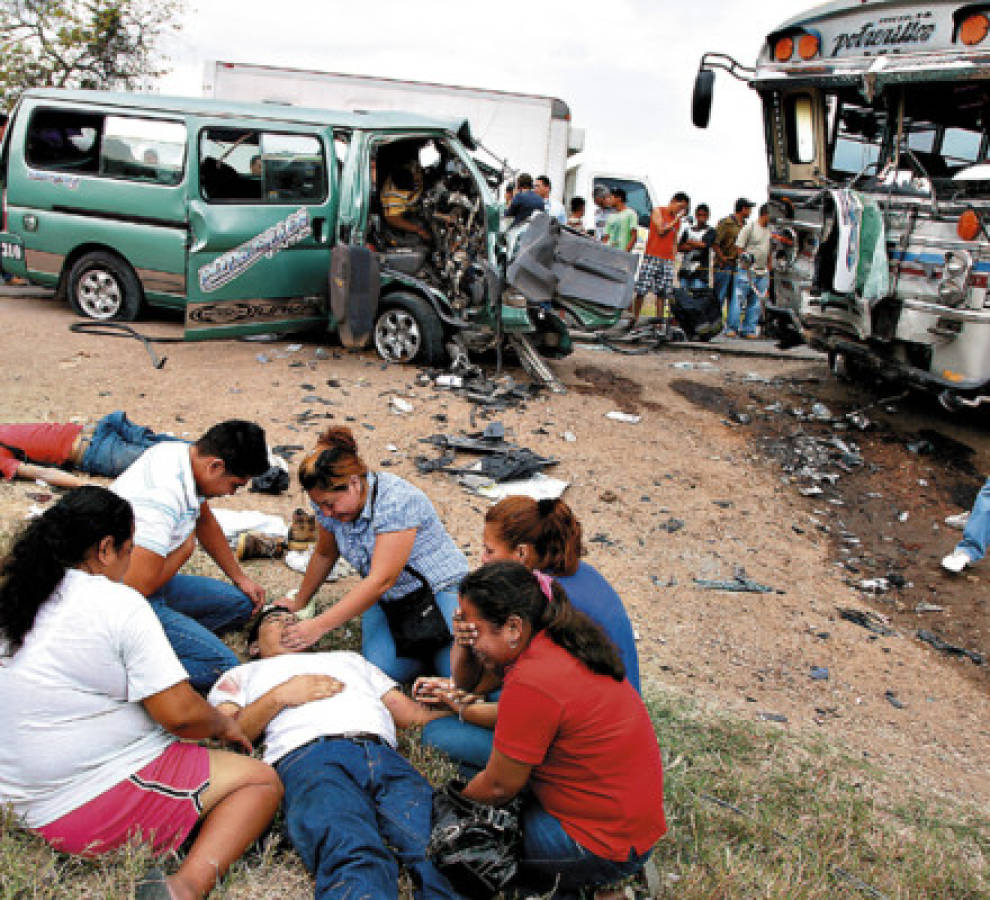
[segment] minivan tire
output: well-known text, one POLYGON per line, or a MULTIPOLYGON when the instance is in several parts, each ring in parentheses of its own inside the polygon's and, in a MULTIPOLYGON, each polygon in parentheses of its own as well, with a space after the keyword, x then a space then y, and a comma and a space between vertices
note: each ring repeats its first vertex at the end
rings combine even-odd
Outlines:
POLYGON ((141 285, 130 266, 117 256, 106 251, 92 251, 81 256, 71 267, 68 283, 68 299, 71 307, 78 315, 97 320, 135 321, 140 314, 143 304, 141 285))
POLYGON ((425 300, 413 294, 395 293, 383 298, 374 324, 374 344, 379 355, 390 362, 401 363, 417 362, 426 366, 442 365, 446 357, 442 325, 438 316, 425 300))

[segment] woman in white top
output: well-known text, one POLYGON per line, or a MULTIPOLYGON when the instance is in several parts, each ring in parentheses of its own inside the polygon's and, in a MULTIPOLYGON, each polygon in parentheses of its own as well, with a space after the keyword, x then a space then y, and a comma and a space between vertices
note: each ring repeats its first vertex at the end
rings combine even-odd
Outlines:
POLYGON ((201 817, 203 826, 178 871, 167 879, 157 873, 138 889, 141 897, 200 898, 269 824, 283 793, 274 770, 258 760, 174 739, 217 739, 250 751, 251 745, 236 722, 214 709, 192 689, 151 608, 141 595, 120 583, 132 552, 133 514, 128 502, 102 487, 86 486, 73 491, 25 528, 0 566, 0 735, 0 803, 10 804, 23 823, 61 851, 86 855, 102 854, 138 836, 160 853, 178 848, 201 817))

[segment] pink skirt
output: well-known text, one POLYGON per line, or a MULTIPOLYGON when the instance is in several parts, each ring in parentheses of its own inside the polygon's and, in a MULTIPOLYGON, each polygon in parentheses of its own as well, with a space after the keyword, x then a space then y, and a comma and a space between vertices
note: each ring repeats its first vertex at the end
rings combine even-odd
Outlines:
POLYGON ((201 797, 209 785, 209 751, 198 745, 175 742, 151 763, 92 800, 62 817, 36 830, 55 850, 86 856, 95 856, 112 850, 132 840, 149 842, 156 853, 164 853, 179 848, 202 814, 201 797))

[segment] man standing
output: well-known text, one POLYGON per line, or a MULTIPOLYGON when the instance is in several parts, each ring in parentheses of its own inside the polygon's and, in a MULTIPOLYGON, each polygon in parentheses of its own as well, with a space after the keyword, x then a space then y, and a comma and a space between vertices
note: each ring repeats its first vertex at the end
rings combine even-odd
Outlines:
POLYGON ((124 582, 147 597, 194 687, 205 692, 221 673, 238 664, 237 656, 215 635, 242 625, 264 601, 264 588, 247 576, 239 564, 207 502, 207 498, 229 495, 269 467, 264 432, 257 424, 232 419, 213 426, 193 444, 164 441, 146 450, 110 487, 132 505, 135 517, 134 550, 124 582), (177 574, 194 550, 196 538, 233 584, 207 577, 177 574))
POLYGON ((504 215, 513 218, 510 227, 518 225, 527 219, 535 212, 541 212, 545 210, 545 200, 533 190, 533 177, 527 173, 520 173, 516 182, 517 189, 510 203, 506 209, 504 215))
POLYGON ((226 672, 209 694, 209 702, 233 717, 250 740, 265 736, 264 761, 274 766, 285 787, 284 811, 288 836, 316 882, 315 897, 397 897, 397 857, 413 878, 416 898, 457 898, 455 891, 425 855, 430 836, 432 796, 430 785, 396 750, 396 729, 426 723, 445 714, 427 710, 400 691, 397 684, 356 652, 294 653, 282 646, 282 633, 296 616, 279 606, 263 611, 249 634, 249 654, 257 660, 226 672))
MULTIPOLYGON (((731 302, 733 294, 733 280, 739 251, 735 244, 740 231, 751 213, 754 204, 746 198, 738 198, 735 204, 733 215, 723 218, 717 225, 715 242, 713 246, 716 259, 715 285, 716 297, 723 306, 727 301, 731 302)), ((727 329, 726 334, 735 337, 736 331, 727 329)))
POLYGON ((606 238, 606 228, 607 220, 612 210, 612 196, 609 190, 604 187, 595 187, 593 193, 593 200, 595 205, 594 218, 594 238, 598 241, 604 241, 606 238))
POLYGON ((688 289, 697 289, 711 286, 710 279, 711 248, 715 240, 715 229, 709 225, 710 210, 707 204, 701 203, 695 208, 695 224, 683 229, 677 250, 682 254, 682 263, 679 275, 681 284, 688 289))
POLYGON ((626 192, 620 188, 616 188, 611 191, 612 205, 612 211, 606 220, 605 242, 610 245, 624 250, 628 253, 634 247, 637 239, 638 218, 635 211, 626 205, 626 192))
POLYGON ((673 296, 675 252, 682 222, 690 206, 690 199, 685 192, 676 192, 666 207, 658 206, 652 211, 645 252, 636 281, 633 311, 633 325, 638 321, 646 293, 652 291, 657 299, 657 314, 662 319, 666 318, 663 312, 665 301, 673 296))
POLYGON ((739 253, 735 287, 730 304, 727 325, 727 334, 738 332, 743 338, 756 339, 761 309, 761 300, 766 297, 769 285, 768 261, 770 249, 769 204, 764 204, 759 208, 757 221, 746 224, 741 230, 736 241, 736 247, 739 253))
POLYGON ((567 214, 564 205, 551 197, 551 182, 547 175, 541 175, 537 177, 534 191, 544 200, 545 206, 545 211, 562 225, 566 223, 567 214))

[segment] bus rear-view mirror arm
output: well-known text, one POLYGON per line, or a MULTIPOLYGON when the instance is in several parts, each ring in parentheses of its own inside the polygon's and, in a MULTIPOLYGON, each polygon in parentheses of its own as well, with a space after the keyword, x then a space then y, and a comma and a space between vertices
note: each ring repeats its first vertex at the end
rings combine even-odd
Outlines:
POLYGON ((703 55, 695 83, 692 99, 692 123, 699 128, 706 128, 709 123, 713 96, 715 69, 720 69, 727 72, 738 80, 748 82, 755 73, 754 69, 741 65, 731 57, 721 53, 707 53, 703 55))

